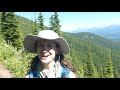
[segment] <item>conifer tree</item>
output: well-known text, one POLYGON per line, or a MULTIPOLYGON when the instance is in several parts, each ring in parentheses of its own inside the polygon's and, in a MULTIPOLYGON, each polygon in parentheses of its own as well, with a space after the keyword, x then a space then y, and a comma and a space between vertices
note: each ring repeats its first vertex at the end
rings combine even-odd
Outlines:
POLYGON ((93 54, 91 50, 90 44, 88 40, 88 51, 87 56, 88 54, 87 60, 85 65, 86 69, 84 73, 85 77, 90 78, 98 78, 98 74, 95 67, 93 59, 93 55, 92 57, 93 54))
POLYGON ((5 25, 6 26, 5 20, 6 16, 6 12, 2 12, 1 15, 1 34, 3 38, 5 38, 4 34, 6 29, 5 25))
POLYGON ((54 25, 54 16, 53 14, 50 18, 50 28, 48 29, 53 30, 54 28, 53 29, 54 25))
POLYGON ((88 73, 87 64, 85 63, 83 63, 83 68, 84 74, 84 78, 87 78, 88 77, 88 73))
POLYGON ((36 13, 35 16, 33 23, 33 29, 32 33, 35 35, 37 35, 39 31, 38 30, 37 22, 36 17, 36 13))
POLYGON ((109 49, 105 50, 107 51, 106 55, 107 53, 107 57, 106 60, 107 58, 106 70, 105 77, 108 78, 114 78, 114 69, 113 65, 112 60, 111 50, 109 49))
POLYGON ((44 19, 42 13, 40 12, 38 17, 39 25, 39 30, 42 31, 40 30, 45 30, 44 19))
POLYGON ((54 32, 58 33, 58 34, 60 37, 62 32, 60 30, 61 25, 60 24, 60 20, 59 20, 57 12, 55 12, 54 15, 53 14, 50 18, 50 24, 51 28, 49 29, 56 31, 54 32))
POLYGON ((99 73, 100 78, 104 78, 104 71, 103 73, 104 70, 102 66, 102 65, 98 68, 100 68, 99 73))
POLYGON ((114 77, 116 78, 120 78, 119 72, 119 68, 120 70, 118 63, 119 65, 119 61, 115 60, 115 64, 114 69, 115 67, 114 72, 114 77))
POLYGON ((20 33, 20 30, 18 28, 18 21, 16 20, 14 12, 3 12, 2 14, 1 23, 1 27, 5 41, 8 43, 10 43, 15 47, 19 49, 22 47, 22 33, 20 33))

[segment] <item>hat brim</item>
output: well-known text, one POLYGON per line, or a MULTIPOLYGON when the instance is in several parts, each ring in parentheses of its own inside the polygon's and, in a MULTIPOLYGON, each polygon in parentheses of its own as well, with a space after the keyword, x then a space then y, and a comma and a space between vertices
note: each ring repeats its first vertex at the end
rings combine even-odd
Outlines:
POLYGON ((26 36, 26 38, 24 40, 23 44, 25 49, 30 52, 32 53, 36 53, 36 46, 35 45, 37 40, 41 39, 54 40, 60 47, 60 53, 65 53, 66 55, 69 51, 69 46, 65 39, 61 37, 54 39, 43 38, 36 35, 30 35, 26 36))

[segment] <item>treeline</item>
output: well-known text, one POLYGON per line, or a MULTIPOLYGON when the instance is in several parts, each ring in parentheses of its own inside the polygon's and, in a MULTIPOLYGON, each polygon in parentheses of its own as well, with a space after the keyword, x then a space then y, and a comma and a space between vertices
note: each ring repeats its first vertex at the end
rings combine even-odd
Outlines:
POLYGON ((0 51, 0 60, 4 61, 6 63, 7 61, 7 65, 9 69, 13 69, 11 70, 15 75, 17 77, 24 77, 29 67, 28 67, 32 57, 35 55, 30 53, 29 53, 23 49, 23 45, 22 43, 25 36, 29 34, 33 34, 35 35, 41 30, 48 29, 53 30, 59 34, 59 35, 64 37, 68 42, 71 50, 69 54, 65 56, 66 58, 70 60, 72 64, 76 67, 77 73, 77 77, 84 78, 119 78, 120 76, 120 66, 119 68, 120 62, 119 63, 120 57, 120 55, 119 57, 120 52, 111 48, 112 47, 105 47, 99 46, 96 44, 95 43, 97 42, 91 43, 90 38, 86 39, 81 39, 80 37, 81 35, 74 34, 70 33, 66 33, 61 31, 60 28, 61 27, 58 13, 56 12, 54 12, 54 14, 50 16, 50 24, 49 26, 45 26, 44 23, 44 19, 45 19, 41 12, 39 13, 38 17, 35 16, 34 20, 29 20, 25 18, 20 16, 16 16, 14 12, 1 12, 0 15, 1 22, 0 25, 0 36, 3 40, 3 45, 2 42, 0 48, 6 48, 6 44, 9 46, 7 48, 11 49, 8 51, 5 49, 1 49, 4 51, 0 51), (16 55, 17 55, 17 57, 13 56, 16 55), (5 53, 7 54, 9 55, 5 55, 5 53), (19 57, 18 55, 17 53, 19 53, 19 57))

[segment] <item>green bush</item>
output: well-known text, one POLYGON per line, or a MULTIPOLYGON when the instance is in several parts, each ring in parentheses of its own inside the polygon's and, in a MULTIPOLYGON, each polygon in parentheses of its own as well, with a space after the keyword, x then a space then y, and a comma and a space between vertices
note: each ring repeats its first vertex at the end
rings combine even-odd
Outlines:
POLYGON ((21 50, 18 51, 17 49, 10 45, 7 45, 4 40, 1 39, 0 48, 0 61, 3 62, 3 63, 7 69, 8 69, 12 72, 10 73, 13 73, 14 77, 19 78, 24 78, 29 68, 28 67, 29 64, 31 60, 31 57, 32 59, 35 55, 31 53, 28 53, 24 52, 21 50))

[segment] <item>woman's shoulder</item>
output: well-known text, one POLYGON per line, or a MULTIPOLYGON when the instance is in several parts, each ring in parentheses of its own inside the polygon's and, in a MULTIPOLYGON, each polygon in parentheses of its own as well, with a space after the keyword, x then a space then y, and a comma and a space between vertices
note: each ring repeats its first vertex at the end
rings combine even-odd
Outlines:
POLYGON ((62 69, 62 78, 76 78, 75 74, 70 70, 69 69, 62 66, 61 65, 62 69))
POLYGON ((32 71, 30 70, 25 77, 26 78, 33 78, 37 77, 37 71, 32 71))

